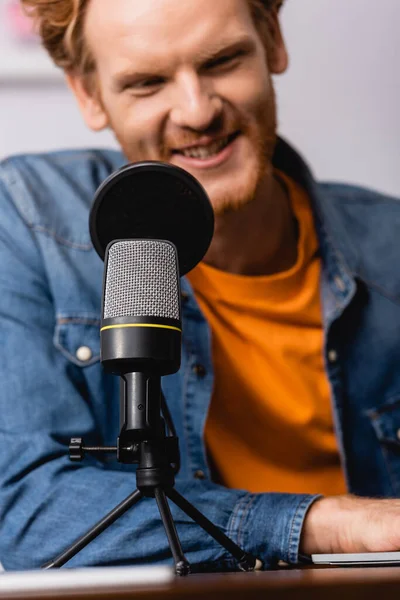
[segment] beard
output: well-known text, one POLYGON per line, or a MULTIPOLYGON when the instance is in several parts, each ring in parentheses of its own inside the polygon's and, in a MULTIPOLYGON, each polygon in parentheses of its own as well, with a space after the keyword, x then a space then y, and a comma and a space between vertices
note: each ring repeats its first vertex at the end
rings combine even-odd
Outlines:
POLYGON ((238 166, 234 173, 225 173, 223 164, 217 171, 192 173, 204 187, 209 197, 216 216, 236 211, 253 200, 264 178, 271 169, 271 164, 276 142, 277 121, 276 116, 276 99, 271 79, 268 93, 249 114, 242 113, 229 105, 217 119, 205 131, 197 132, 187 129, 165 132, 162 141, 149 147, 143 139, 133 143, 126 131, 114 126, 109 114, 109 121, 115 136, 128 160, 134 162, 153 160, 173 164, 174 154, 171 149, 194 144, 204 135, 223 137, 237 130, 246 142, 247 154, 245 164, 238 166))
POLYGON ((275 117, 272 122, 270 118, 263 121, 258 121, 256 126, 249 124, 241 130, 252 149, 252 155, 249 159, 247 165, 240 174, 236 182, 232 180, 232 185, 228 186, 223 184, 210 189, 210 198, 216 216, 238 211, 254 199, 266 175, 270 172, 272 159, 276 143, 276 132, 275 117))

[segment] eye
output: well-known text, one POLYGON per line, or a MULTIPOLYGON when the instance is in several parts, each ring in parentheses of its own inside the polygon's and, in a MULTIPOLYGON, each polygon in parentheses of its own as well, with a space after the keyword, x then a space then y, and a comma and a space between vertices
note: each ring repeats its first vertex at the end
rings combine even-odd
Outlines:
POLYGON ((136 95, 149 95, 155 92, 165 83, 165 79, 161 77, 153 77, 127 83, 124 89, 130 91, 136 95))
POLYGON ((223 55, 206 63, 205 68, 209 70, 233 66, 239 59, 244 53, 244 51, 238 51, 231 54, 223 55))

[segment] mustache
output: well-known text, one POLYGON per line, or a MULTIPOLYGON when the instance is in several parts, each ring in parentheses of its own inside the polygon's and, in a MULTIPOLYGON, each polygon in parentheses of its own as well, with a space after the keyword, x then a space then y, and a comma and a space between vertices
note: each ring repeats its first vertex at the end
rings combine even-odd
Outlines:
POLYGON ((184 146, 195 145, 199 140, 205 136, 222 138, 240 130, 242 132, 247 131, 249 127, 247 120, 231 115, 233 116, 221 116, 217 118, 211 123, 209 127, 205 128, 200 131, 196 131, 188 129, 177 132, 167 132, 161 146, 162 154, 164 155, 169 153, 171 149, 180 148, 184 146))

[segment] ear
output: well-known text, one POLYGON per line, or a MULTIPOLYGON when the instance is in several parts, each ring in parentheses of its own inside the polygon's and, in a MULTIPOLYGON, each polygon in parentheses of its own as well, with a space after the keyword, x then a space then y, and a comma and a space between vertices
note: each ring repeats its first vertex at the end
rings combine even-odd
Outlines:
POLYGON ((282 74, 287 70, 289 61, 286 46, 281 29, 278 11, 279 13, 279 7, 271 11, 268 21, 268 25, 270 40, 268 51, 268 61, 270 72, 273 74, 282 74))
POLYGON ((106 111, 104 110, 100 95, 95 85, 89 86, 87 82, 82 75, 71 73, 67 73, 65 75, 67 84, 73 93, 78 103, 82 115, 87 126, 94 131, 99 131, 108 127, 109 123, 108 117, 106 111))

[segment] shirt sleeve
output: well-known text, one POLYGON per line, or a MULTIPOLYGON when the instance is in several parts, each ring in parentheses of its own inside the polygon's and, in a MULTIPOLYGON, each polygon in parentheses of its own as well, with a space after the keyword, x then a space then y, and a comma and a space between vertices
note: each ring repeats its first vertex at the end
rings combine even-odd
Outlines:
MULTIPOLYGON (((82 463, 70 463, 66 447, 70 438, 81 432, 90 436, 96 431, 98 406, 85 388, 84 382, 56 348, 53 340, 55 320, 51 286, 47 280, 43 257, 34 232, 19 214, 6 188, 0 180, 0 516, 0 560, 8 570, 38 568, 58 555, 133 491, 137 485, 134 473, 115 468, 111 464, 89 457, 82 463)), ((316 496, 288 494, 250 494, 242 490, 228 489, 208 481, 178 480, 175 488, 246 551, 261 559, 266 569, 280 560, 297 563, 302 524, 306 513, 316 496)), ((66 564, 70 567, 99 565, 172 564, 171 554, 154 498, 144 498, 66 564)), ((238 569, 237 562, 192 520, 170 502, 171 509, 184 552, 194 571, 238 569)))

